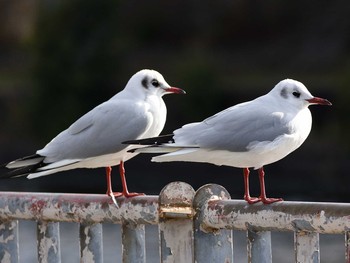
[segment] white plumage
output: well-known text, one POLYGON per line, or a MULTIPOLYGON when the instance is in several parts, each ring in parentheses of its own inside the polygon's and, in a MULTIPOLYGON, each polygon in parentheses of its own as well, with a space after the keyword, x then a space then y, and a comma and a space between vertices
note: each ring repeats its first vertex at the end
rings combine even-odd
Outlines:
POLYGON ((107 193, 113 197, 121 194, 113 193, 110 184, 110 167, 120 164, 123 183, 123 195, 127 196, 134 195, 128 193, 123 172, 123 163, 138 154, 127 152, 133 147, 121 144, 125 140, 145 138, 159 135, 165 124, 167 111, 162 96, 171 93, 186 93, 178 88, 172 87, 166 82, 161 74, 153 70, 141 70, 131 77, 124 89, 107 101, 99 105, 81 117, 68 128, 60 133, 42 149, 37 151, 35 155, 16 160, 5 165, 12 170, 2 177, 22 176, 27 175, 29 179, 67 170, 79 168, 88 168, 107 167, 107 193))
MULTIPOLYGON (((138 149, 132 152, 160 152, 165 154, 154 157, 151 161, 160 162, 180 161, 208 163, 244 168, 246 183, 248 184, 249 168, 252 167, 259 170, 261 184, 264 185, 263 178, 263 166, 280 160, 298 148, 305 140, 311 131, 312 119, 308 106, 312 104, 332 105, 329 101, 313 96, 302 83, 291 79, 285 79, 277 84, 270 92, 249 102, 241 103, 220 112, 200 122, 188 124, 179 129, 175 130, 171 142, 138 149)), ((245 199, 249 202, 253 203, 260 200, 266 203, 278 201, 282 199, 268 199, 265 195, 265 189, 261 189, 261 197, 254 199, 250 198, 248 186, 246 185, 245 199)), ((142 144, 152 143, 150 138, 145 140, 142 144)), ((134 141, 129 143, 138 143, 134 141)))

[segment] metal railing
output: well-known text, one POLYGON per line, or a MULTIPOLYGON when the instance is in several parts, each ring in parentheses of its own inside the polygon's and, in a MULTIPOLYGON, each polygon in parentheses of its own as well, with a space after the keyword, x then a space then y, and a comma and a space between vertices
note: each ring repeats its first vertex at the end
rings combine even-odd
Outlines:
POLYGON ((247 230, 247 244, 248 262, 272 262, 271 243, 271 231, 294 231, 295 262, 312 263, 320 262, 319 234, 343 234, 345 238, 345 262, 350 262, 350 204, 331 203, 282 202, 269 205, 256 204, 250 205, 243 201, 231 200, 227 191, 219 185, 211 184, 203 186, 196 192, 187 183, 175 182, 166 186, 158 196, 145 196, 126 199, 118 198, 118 208, 106 195, 64 194, 25 193, 0 192, 0 262, 19 262, 18 231, 18 220, 37 220, 37 244, 38 261, 52 263, 61 262, 61 250, 59 228, 59 222, 78 222, 80 229, 80 262, 103 262, 102 223, 121 224, 122 234, 122 262, 146 262, 145 235, 145 224, 158 224, 159 234, 160 261, 181 263, 194 262, 233 262, 233 230, 247 230))

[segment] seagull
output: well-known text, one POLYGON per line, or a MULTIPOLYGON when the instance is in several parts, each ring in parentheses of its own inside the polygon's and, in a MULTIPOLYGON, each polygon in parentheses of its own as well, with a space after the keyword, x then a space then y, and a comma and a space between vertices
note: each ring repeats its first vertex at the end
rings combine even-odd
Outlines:
POLYGON ((105 102, 99 105, 81 117, 68 128, 60 133, 42 149, 37 151, 34 155, 15 160, 4 165, 9 171, 0 177, 12 177, 25 176, 29 179, 35 178, 63 171, 79 168, 91 168, 106 167, 107 195, 111 197, 116 205, 115 197, 121 196, 130 197, 142 194, 137 193, 129 193, 125 177, 124 162, 138 154, 127 152, 133 147, 122 144, 123 141, 158 136, 165 125, 167 111, 162 96, 166 94, 185 94, 184 90, 170 86, 159 72, 152 70, 145 69, 138 72, 131 77, 124 89, 105 102), (111 182, 111 167, 118 165, 121 178, 123 192, 113 192, 111 182))
POLYGON ((264 166, 280 160, 298 148, 306 139, 311 131, 312 119, 308 106, 313 104, 326 105, 332 105, 328 100, 313 96, 301 82, 290 79, 286 79, 279 82, 270 92, 251 101, 241 103, 226 109, 200 122, 190 123, 174 131, 173 134, 138 140, 125 141, 126 144, 137 144, 149 146, 129 150, 133 152, 166 153, 152 158, 156 162, 168 162, 177 161, 211 163, 212 164, 243 168, 245 192, 244 199, 250 204, 261 202, 267 204, 282 201, 282 198, 266 198, 264 175, 264 166), (258 170, 260 186, 260 197, 251 197, 249 191, 249 167, 258 170))

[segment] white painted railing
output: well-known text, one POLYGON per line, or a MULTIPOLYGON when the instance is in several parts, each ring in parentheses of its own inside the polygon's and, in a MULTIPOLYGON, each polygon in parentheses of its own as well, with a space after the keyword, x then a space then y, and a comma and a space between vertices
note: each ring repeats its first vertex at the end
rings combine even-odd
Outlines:
POLYGON ((295 262, 312 263, 320 262, 319 234, 343 234, 345 238, 345 262, 350 262, 350 204, 327 203, 283 202, 266 205, 259 204, 249 205, 245 201, 231 200, 229 194, 223 187, 213 184, 203 186, 196 193, 189 184, 177 182, 167 185, 158 196, 145 196, 126 199, 118 198, 118 208, 106 195, 60 194, 26 193, 0 192, 0 262, 19 262, 18 233, 18 220, 37 220, 38 262, 61 263, 61 252, 59 228, 59 222, 76 222, 80 224, 80 262, 89 262, 103 263, 102 223, 121 224, 122 234, 122 262, 142 263, 146 262, 145 239, 145 224, 158 224, 159 233, 160 261, 177 263, 198 262, 233 262, 233 230, 242 230, 247 231, 248 262, 261 263, 272 262, 271 243, 271 231, 294 231, 295 262))

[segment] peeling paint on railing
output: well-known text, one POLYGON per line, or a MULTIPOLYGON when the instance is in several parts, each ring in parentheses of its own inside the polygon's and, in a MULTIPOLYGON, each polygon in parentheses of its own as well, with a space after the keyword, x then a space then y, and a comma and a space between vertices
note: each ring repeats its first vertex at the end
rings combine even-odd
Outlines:
POLYGON ((38 258, 39 262, 46 263, 57 263, 61 262, 60 245, 59 226, 59 222, 49 222, 39 221, 37 225, 37 237, 38 243, 37 241, 38 251, 38 258))
POLYGON ((350 204, 334 203, 291 202, 283 202, 266 205, 259 204, 249 205, 244 201, 236 200, 210 200, 207 204, 205 216, 203 220, 206 226, 216 228, 226 228, 240 230, 254 229, 256 231, 301 231, 334 234, 340 234, 350 230, 350 204))
POLYGON ((120 208, 116 207, 112 200, 107 195, 62 194, 40 193, 26 193, 2 192, 0 196, 0 217, 2 221, 17 219, 31 220, 87 223, 113 223, 120 224, 124 221, 130 221, 136 224, 157 224, 158 220, 158 196, 146 196, 130 198, 128 199, 120 198, 116 199, 120 208))
POLYGON ((40 263, 61 263, 59 228, 59 222, 76 222, 80 224, 80 262, 103 263, 103 254, 102 223, 120 224, 122 231, 122 252, 121 259, 123 263, 146 263, 145 234, 145 224, 158 224, 159 236, 160 258, 162 263, 189 262, 201 263, 212 262, 233 262, 233 230, 247 231, 247 257, 249 263, 272 263, 271 242, 271 231, 294 231, 295 262, 312 263, 320 263, 319 234, 343 234, 345 246, 345 262, 350 263, 350 204, 298 202, 281 202, 268 205, 257 204, 249 205, 244 201, 230 199, 229 193, 221 186, 213 184, 204 185, 195 192, 190 185, 180 182, 173 182, 164 187, 159 196, 144 196, 129 198, 117 198, 118 207, 107 195, 27 193, 1 192, 0 197, 0 262, 19 263, 18 242, 18 219, 37 221, 38 259, 40 263))
POLYGON ((19 256, 18 245, 17 247, 18 241, 18 223, 17 219, 12 221, 2 221, 0 225, 0 248, 1 246, 0 253, 0 258, 1 262, 5 262, 18 263, 19 256))

